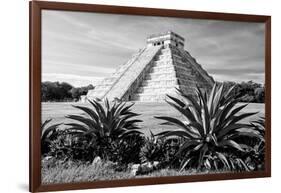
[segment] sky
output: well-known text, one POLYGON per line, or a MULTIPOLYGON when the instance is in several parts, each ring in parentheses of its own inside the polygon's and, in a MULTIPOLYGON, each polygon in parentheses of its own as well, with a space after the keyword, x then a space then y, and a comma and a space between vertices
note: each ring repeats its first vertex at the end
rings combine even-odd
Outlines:
POLYGON ((99 81, 113 73, 118 66, 126 62, 135 53, 140 49, 146 46, 146 39, 149 35, 171 30, 185 38, 185 48, 208 73, 217 81, 234 81, 239 82, 251 80, 260 83, 264 83, 265 70, 264 69, 264 54, 265 46, 264 41, 265 25, 261 23, 233 22, 227 21, 204 20, 161 17, 141 16, 95 13, 66 11, 42 10, 42 77, 43 81, 54 81, 67 82, 75 86, 82 86, 90 84, 96 85, 99 81))

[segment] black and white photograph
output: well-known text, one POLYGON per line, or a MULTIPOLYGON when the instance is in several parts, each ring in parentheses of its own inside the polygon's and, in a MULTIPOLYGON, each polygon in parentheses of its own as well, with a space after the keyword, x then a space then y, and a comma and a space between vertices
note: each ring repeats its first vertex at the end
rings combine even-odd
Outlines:
POLYGON ((41 107, 41 184, 61 184, 65 183, 142 178, 248 172, 265 170, 265 79, 265 23, 167 17, 54 10, 42 10, 41 107))

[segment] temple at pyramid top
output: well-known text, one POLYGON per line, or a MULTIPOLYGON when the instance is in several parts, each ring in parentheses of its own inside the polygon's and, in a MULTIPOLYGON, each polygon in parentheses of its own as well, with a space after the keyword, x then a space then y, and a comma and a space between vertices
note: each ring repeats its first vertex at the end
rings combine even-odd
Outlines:
POLYGON ((87 98, 89 99, 98 98, 102 100, 106 98, 110 100, 136 101, 155 102, 159 102, 164 101, 168 95, 177 95, 177 89, 188 95, 194 95, 196 87, 209 91, 212 87, 214 83, 214 79, 210 76, 184 48, 184 38, 174 32, 168 31, 168 32, 150 35, 146 41, 146 46, 133 55, 127 62, 117 67, 115 72, 104 80, 92 90, 87 93, 87 98))
POLYGON ((179 35, 171 31, 169 31, 167 32, 155 34, 150 35, 147 39, 147 45, 148 47, 152 46, 163 45, 168 45, 168 44, 172 45, 181 49, 184 49, 184 43, 185 39, 179 35))

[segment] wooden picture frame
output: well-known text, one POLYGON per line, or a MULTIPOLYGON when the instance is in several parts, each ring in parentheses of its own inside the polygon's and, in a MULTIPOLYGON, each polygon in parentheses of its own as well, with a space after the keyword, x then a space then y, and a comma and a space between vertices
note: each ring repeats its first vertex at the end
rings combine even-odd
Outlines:
POLYGON ((30 104, 30 166, 30 184, 29 189, 31 192, 44 191, 53 191, 70 190, 94 188, 100 188, 130 186, 145 185, 204 181, 254 178, 271 177, 271 16, 222 13, 203 12, 165 9, 144 8, 116 6, 111 6, 88 4, 31 1, 29 2, 30 16, 30 104), (53 10, 74 11, 87 12, 108 13, 153 16, 161 16, 181 18, 206 19, 231 21, 250 22, 256 22, 265 23, 265 82, 266 86, 265 93, 265 123, 266 127, 265 134, 266 147, 265 156, 265 171, 230 173, 223 173, 200 175, 159 177, 118 180, 73 183, 63 184, 41 185, 41 162, 40 137, 41 117, 41 58, 42 60, 41 51, 41 10, 53 10))

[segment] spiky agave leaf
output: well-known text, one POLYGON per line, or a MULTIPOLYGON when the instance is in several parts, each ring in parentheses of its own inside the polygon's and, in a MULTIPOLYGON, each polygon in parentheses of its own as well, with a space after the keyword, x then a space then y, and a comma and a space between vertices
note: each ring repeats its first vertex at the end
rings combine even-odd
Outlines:
POLYGON ((48 124, 53 120, 51 119, 46 119, 41 126, 41 154, 45 154, 49 152, 50 148, 50 146, 53 140, 55 140, 58 135, 58 128, 60 124, 56 124, 48 126, 48 124))
POLYGON ((255 121, 253 121, 252 120, 251 125, 257 129, 264 138, 265 132, 265 117, 259 117, 259 119, 255 121))
MULTIPOLYGON (((179 99, 168 95, 169 101, 167 101, 170 105, 183 115, 184 120, 166 116, 154 117, 158 119, 164 120, 164 125, 173 125, 180 129, 172 131, 164 132, 157 134, 163 137, 181 137, 185 139, 185 141, 177 154, 178 156, 184 154, 184 158, 182 163, 181 170, 188 166, 204 169, 204 166, 212 167, 216 169, 221 165, 227 169, 234 169, 231 165, 225 152, 231 150, 234 152, 245 152, 247 145, 240 143, 238 139, 242 137, 261 138, 261 136, 254 127, 248 124, 241 123, 242 120, 257 113, 243 113, 237 114, 248 104, 239 106, 238 101, 230 94, 234 87, 227 90, 224 89, 224 85, 219 85, 215 84, 209 96, 198 87, 196 91, 197 97, 197 101, 191 96, 185 95, 182 91, 178 90, 179 94, 182 97, 179 99)), ((243 165, 240 160, 238 164, 243 165)))

